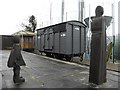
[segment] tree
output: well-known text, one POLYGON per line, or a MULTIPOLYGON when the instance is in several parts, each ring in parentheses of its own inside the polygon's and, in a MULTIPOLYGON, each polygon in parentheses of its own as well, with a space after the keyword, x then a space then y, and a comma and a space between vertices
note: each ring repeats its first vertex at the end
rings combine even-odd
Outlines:
POLYGON ((26 25, 25 27, 25 31, 29 31, 32 32, 32 28, 26 25))
POLYGON ((23 23, 20 25, 25 28, 23 29, 26 31, 32 32, 32 27, 31 29, 30 25, 26 25, 23 23))
POLYGON ((36 20, 34 15, 33 15, 29 17, 29 24, 27 25, 23 23, 22 22, 22 27, 26 28, 25 29, 25 31, 35 32, 35 31, 37 24, 36 20))
POLYGON ((32 15, 31 17, 30 15, 29 22, 30 23, 32 30, 32 32, 36 32, 35 31, 37 24, 36 20, 34 15, 32 15))

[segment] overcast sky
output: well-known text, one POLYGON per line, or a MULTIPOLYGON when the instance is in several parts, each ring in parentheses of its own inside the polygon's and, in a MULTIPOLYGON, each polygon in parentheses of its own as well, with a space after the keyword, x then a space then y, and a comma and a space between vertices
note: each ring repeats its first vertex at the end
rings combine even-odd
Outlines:
MULTIPOLYGON (((59 23, 61 20, 61 1, 63 0, 0 0, 0 9, 1 13, 0 14, 0 27, 1 25, 0 31, 0 35, 9 35, 14 33, 15 32, 23 29, 23 27, 21 27, 22 22, 23 23, 27 24, 30 16, 33 15, 36 17, 38 25, 37 24, 37 28, 41 28, 39 27, 50 25, 50 12, 49 14, 50 8, 50 4, 52 1, 52 24, 57 23, 59 23)), ((94 15, 94 11, 96 6, 100 4, 101 5, 103 5, 106 12, 105 11, 105 15, 112 15, 111 10, 111 5, 114 1, 116 3, 120 0, 93 0, 84 0, 85 2, 85 17, 88 17, 89 9, 89 4, 91 4, 91 15, 94 15)), ((77 20, 78 18, 78 0, 64 0, 65 2, 65 15, 67 11, 67 20, 77 20)), ((64 22, 66 19, 66 17, 64 17, 64 22)), ((117 12, 117 9, 115 9, 115 12, 117 12)))

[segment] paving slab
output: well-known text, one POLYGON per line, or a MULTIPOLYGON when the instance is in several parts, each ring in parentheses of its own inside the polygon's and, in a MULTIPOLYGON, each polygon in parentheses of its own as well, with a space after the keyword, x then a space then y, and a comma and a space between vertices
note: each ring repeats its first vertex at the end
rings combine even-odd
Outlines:
POLYGON ((2 69, 1 73, 2 82, 2 88, 88 88, 86 89, 95 88, 119 88, 120 80, 119 82, 120 77, 120 73, 119 72, 111 71, 107 70, 107 82, 101 85, 94 85, 88 82, 89 78, 89 67, 84 65, 81 65, 76 63, 59 60, 54 58, 50 58, 45 56, 37 55, 35 54, 22 51, 22 54, 27 66, 23 67, 21 67, 21 75, 26 78, 26 82, 19 85, 15 85, 12 80, 13 72, 12 73, 12 68, 8 68, 7 66, 7 62, 9 55, 10 51, 8 50, 2 50, 0 56, 1 54, 2 60, 2 69), (3 73, 4 76, 2 76, 3 73))

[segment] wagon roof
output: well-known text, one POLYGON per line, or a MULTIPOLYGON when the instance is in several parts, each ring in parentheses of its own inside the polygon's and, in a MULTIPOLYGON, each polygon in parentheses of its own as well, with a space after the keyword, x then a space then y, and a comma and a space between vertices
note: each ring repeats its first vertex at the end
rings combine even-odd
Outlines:
POLYGON ((35 33, 23 30, 19 31, 11 35, 19 35, 22 36, 20 35, 27 36, 34 36, 35 34, 35 33))
POLYGON ((75 25, 81 25, 83 27, 87 27, 84 23, 76 20, 71 20, 73 21, 68 21, 56 24, 48 26, 41 28, 37 29, 37 31, 43 29, 53 27, 58 25, 67 23, 75 25))

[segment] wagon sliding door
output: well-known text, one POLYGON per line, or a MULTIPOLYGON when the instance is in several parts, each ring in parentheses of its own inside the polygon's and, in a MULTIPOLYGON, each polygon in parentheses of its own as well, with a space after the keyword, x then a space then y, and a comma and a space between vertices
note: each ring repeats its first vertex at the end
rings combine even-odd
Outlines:
POLYGON ((73 26, 73 30, 72 33, 73 31, 72 37, 73 43, 72 41, 73 49, 73 54, 79 54, 80 52, 80 44, 81 40, 80 33, 81 35, 80 28, 79 26, 73 26))
POLYGON ((43 49, 48 50, 48 41, 49 37, 48 39, 48 34, 45 34, 45 48, 43 49))
POLYGON ((40 41, 40 51, 44 51, 44 34, 41 34, 40 41))
POLYGON ((81 50, 80 52, 81 52, 82 55, 85 51, 86 49, 86 35, 85 28, 83 27, 81 27, 81 48, 80 46, 81 50))
POLYGON ((36 47, 39 51, 40 49, 41 43, 40 45, 41 40, 39 39, 41 39, 40 35, 37 35, 37 40, 35 39, 37 42, 37 43, 36 47))
POLYGON ((54 53, 59 53, 59 44, 60 40, 59 42, 59 36, 60 34, 59 33, 55 33, 54 36, 54 53))
POLYGON ((54 52, 57 53, 62 54, 66 54, 66 32, 57 32, 59 33, 55 33, 54 36, 54 52))
POLYGON ((49 41, 48 46, 50 52, 53 51, 53 32, 50 32, 49 34, 48 43, 49 41))
POLYGON ((66 54, 66 32, 60 32, 60 53, 62 54, 66 54))

